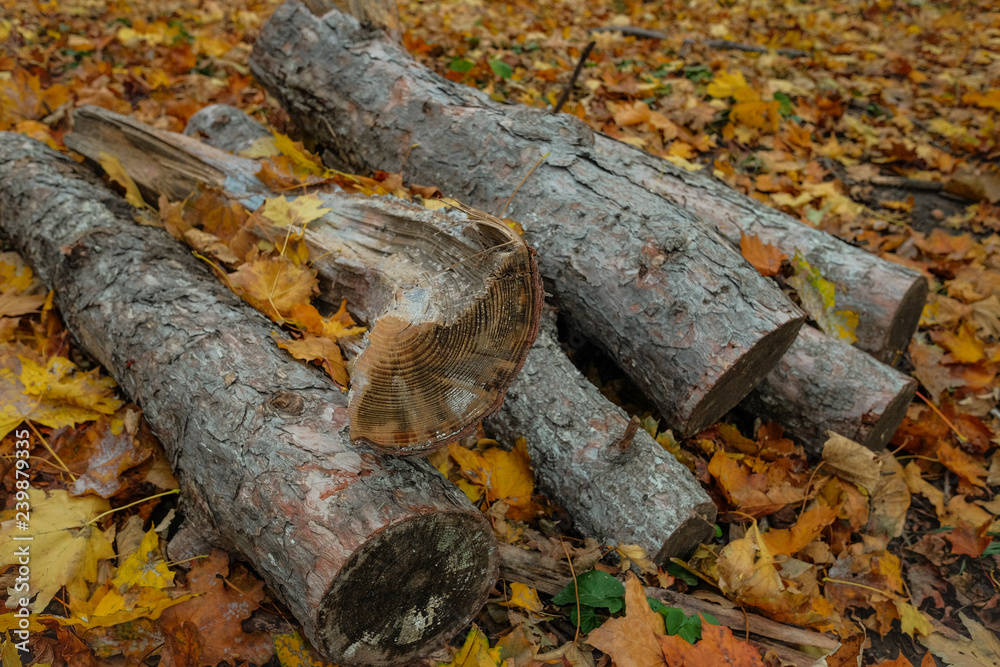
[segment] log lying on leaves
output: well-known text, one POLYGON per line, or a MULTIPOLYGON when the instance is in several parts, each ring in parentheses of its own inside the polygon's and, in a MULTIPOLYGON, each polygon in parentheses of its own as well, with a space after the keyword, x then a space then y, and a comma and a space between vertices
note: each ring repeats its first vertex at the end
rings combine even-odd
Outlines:
MULTIPOLYGON (((575 368, 558 347, 551 333, 540 335, 518 380, 511 387, 501 415, 490 423, 494 432, 510 439, 525 435, 536 475, 544 489, 569 511, 580 531, 611 543, 639 544, 659 562, 688 552, 711 533, 717 508, 685 468, 643 431, 629 433, 629 423, 623 412, 606 400, 575 368)), ((218 148, 237 152, 270 133, 233 107, 212 106, 194 115, 186 132, 218 148)), ((316 261, 324 282, 334 287, 327 297, 338 303, 343 288, 357 272, 377 271, 378 267, 352 264, 348 272, 339 262, 316 261)), ((316 225, 310 235, 310 255, 317 258, 337 256, 339 234, 329 226, 316 225)), ((173 134, 159 132, 156 155, 162 156, 172 149, 180 154, 193 147, 173 134)), ((355 290, 350 293, 352 305, 362 312, 378 312, 369 303, 375 293, 355 290)), ((155 183, 154 164, 162 163, 159 156, 145 163, 145 174, 155 183)), ((167 166, 191 157, 192 152, 163 161, 167 166)), ((214 165, 225 166, 224 156, 213 155, 214 165)), ((131 125, 135 137, 141 126, 131 125)), ((166 166, 160 180, 167 179, 166 166)))
MULTIPOLYGON (((507 225, 473 213, 460 219, 394 199, 351 196, 332 186, 320 198, 332 210, 311 223, 306 235, 328 234, 326 252, 312 254, 314 268, 325 266, 337 279, 339 291, 372 327, 365 339, 366 346, 354 362, 349 416, 352 439, 395 453, 416 453, 445 445, 471 432, 484 417, 499 408, 506 388, 519 371, 537 331, 543 293, 533 253, 507 225)), ((185 136, 156 129, 98 107, 81 107, 74 112, 74 132, 66 139, 69 146, 96 161, 103 154, 114 155, 142 189, 180 202, 204 185, 221 188, 253 210, 271 193, 255 176, 259 163, 224 153, 185 136)))
MULTIPOLYGON (((656 401, 668 423, 687 435, 705 424, 702 417, 719 416, 725 382, 755 384, 759 367, 730 361, 747 339, 729 330, 718 309, 749 293, 777 308, 769 299, 774 286, 746 277, 744 263, 717 255, 717 266, 698 265, 697 221, 688 208, 719 226, 732 238, 734 220, 764 240, 797 247, 834 281, 850 281, 846 288, 859 299, 839 304, 860 311, 862 336, 889 329, 907 340, 915 325, 926 287, 922 278, 758 204, 724 186, 592 132, 574 117, 495 103, 484 94, 433 75, 394 44, 334 10, 319 19, 294 1, 278 9, 258 38, 250 62, 256 76, 282 102, 296 122, 328 149, 329 158, 359 169, 403 170, 404 176, 460 193, 477 206, 499 211, 537 159, 548 154, 513 197, 509 211, 524 223, 529 240, 538 248, 543 276, 553 281, 556 299, 581 332, 609 348, 619 365, 656 401), (685 184, 681 197, 672 197, 666 189, 685 184), (694 416, 690 409, 694 396, 704 401, 694 416), (734 276, 728 284, 718 276, 720 270, 734 276), (708 215, 719 201, 719 218, 708 215), (633 238, 621 231, 625 226, 635 231, 633 238)), ((827 365, 825 346, 807 337, 796 340, 790 354, 769 374, 763 398, 754 402, 762 417, 786 420, 789 431, 813 447, 823 446, 825 430, 841 430, 876 447, 898 426, 908 389, 899 375, 878 385, 879 393, 860 403, 832 383, 855 378, 891 375, 855 349, 836 354, 847 371, 829 379, 809 371, 827 365)), ((870 345, 882 351, 885 342, 870 345)))
POLYGON ((437 185, 459 199, 484 210, 499 213, 512 195, 510 211, 526 228, 528 241, 539 251, 539 265, 563 311, 585 335, 602 345, 659 407, 667 423, 688 435, 715 421, 765 377, 794 339, 803 318, 772 283, 762 277, 720 237, 683 209, 631 182, 617 166, 603 159, 591 131, 574 118, 490 102, 483 93, 445 81, 411 60, 406 52, 335 10, 319 19, 295 1, 277 9, 257 40, 251 61, 255 76, 286 108, 300 127, 356 172, 374 169, 403 172, 407 180, 437 185), (547 154, 535 170, 514 193, 533 165, 547 154))
POLYGON ((268 338, 272 325, 229 292, 201 263, 163 231, 134 224, 132 210, 80 164, 20 135, 0 132, 0 228, 55 293, 68 329, 143 408, 146 418, 166 448, 178 474, 187 517, 198 516, 225 541, 222 546, 246 557, 301 623, 309 639, 329 660, 343 664, 397 665, 433 649, 468 622, 484 602, 497 574, 497 552, 490 526, 461 493, 422 459, 402 459, 352 447, 348 433, 347 401, 333 383, 316 370, 288 359, 268 338))
POLYGON ((917 389, 917 381, 843 342, 829 338, 810 326, 804 326, 796 341, 769 376, 739 406, 754 415, 765 415, 781 424, 787 432, 802 441, 807 451, 818 456, 831 430, 876 451, 883 449, 902 421, 917 389))

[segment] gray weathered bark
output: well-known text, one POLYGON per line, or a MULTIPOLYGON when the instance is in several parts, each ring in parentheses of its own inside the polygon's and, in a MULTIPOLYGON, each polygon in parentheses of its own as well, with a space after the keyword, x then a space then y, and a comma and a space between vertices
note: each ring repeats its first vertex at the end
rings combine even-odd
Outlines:
MULTIPOLYGON (((550 321, 550 331, 542 333, 529 355, 521 374, 509 389, 502 412, 487 425, 495 434, 510 439, 525 435, 536 476, 545 491, 568 510, 580 532, 613 543, 640 544, 659 564, 688 552, 712 533, 717 508, 687 470, 642 430, 622 442, 629 423, 623 412, 608 401, 573 366, 555 342, 550 321)), ((238 152, 269 133, 237 109, 214 105, 193 116, 185 132, 221 149, 238 152)), ((336 256, 338 240, 325 226, 317 226, 312 237, 314 256, 336 256)), ((332 286, 345 284, 344 268, 337 262, 318 262, 322 277, 332 286)), ((351 302, 362 312, 369 310, 364 292, 354 291, 351 302)), ((330 296, 335 300, 340 296, 334 291, 330 296)))
MULTIPOLYGON (((307 240, 323 234, 328 245, 313 254, 312 269, 323 267, 336 274, 338 295, 349 300, 370 326, 353 367, 348 413, 352 439, 395 454, 421 453, 447 444, 474 430, 482 419, 500 407, 504 392, 519 371, 537 333, 543 292, 533 253, 514 232, 498 220, 481 219, 472 214, 447 215, 392 197, 356 197, 331 184, 318 195, 329 211, 306 228, 307 240)), ((103 154, 115 156, 142 189, 178 201, 185 200, 203 184, 221 188, 253 210, 272 192, 255 177, 259 163, 225 153, 179 134, 156 129, 102 108, 83 106, 74 111, 74 132, 67 136, 67 145, 96 161, 103 154)), ((280 238, 287 229, 269 230, 273 238, 280 238)))
POLYGON ((346 664, 398 664, 433 649, 468 622, 484 602, 497 574, 497 550, 489 525, 460 492, 424 461, 389 457, 349 444, 346 397, 320 372, 292 361, 269 341, 271 325, 219 283, 204 266, 163 231, 132 223, 133 211, 75 161, 19 134, 0 133, 0 227, 48 286, 55 288, 61 313, 77 340, 115 377, 124 392, 142 404, 146 418, 163 443, 177 473, 187 514, 206 522, 206 531, 220 535, 224 547, 246 557, 301 623, 309 639, 329 660, 346 664))
POLYGON ((917 387, 915 380, 849 345, 827 337, 809 325, 801 329, 796 341, 769 376, 744 400, 740 407, 756 415, 763 415, 780 423, 788 433, 801 440, 807 451, 818 456, 830 430, 839 433, 875 451, 883 449, 904 418, 917 387))
POLYGON ((277 10, 259 36, 250 63, 257 79, 278 98, 300 126, 354 170, 404 170, 407 180, 438 185, 459 199, 484 210, 498 213, 517 190, 508 212, 525 226, 527 239, 537 250, 542 275, 551 282, 560 307, 585 335, 600 343, 658 405, 667 423, 688 435, 715 421, 762 380, 793 341, 802 316, 769 280, 763 278, 716 233, 686 211, 631 180, 619 164, 603 155, 600 140, 574 118, 496 104, 480 92, 441 79, 410 59, 405 51, 335 10, 318 19, 298 2, 289 2, 277 10), (537 169, 517 188, 530 169, 545 154, 537 169))
MULTIPOLYGON (((691 173, 606 137, 596 136, 574 118, 562 116, 562 125, 539 110, 497 105, 483 94, 436 77, 385 40, 356 29, 352 19, 332 11, 320 20, 291 2, 280 9, 265 28, 250 60, 257 74, 303 126, 353 165, 390 170, 401 168, 401 155, 409 154, 404 173, 444 188, 467 192, 481 205, 497 205, 515 188, 524 170, 546 149, 554 153, 515 196, 510 209, 526 223, 529 236, 539 249, 542 274, 555 279, 556 295, 581 330, 589 336, 606 336, 608 328, 588 323, 609 321, 609 312, 619 312, 627 322, 633 300, 627 286, 590 279, 597 269, 579 272, 580 257, 606 264, 610 274, 627 262, 618 253, 598 258, 599 248, 621 243, 616 239, 596 239, 601 230, 570 231, 562 217, 585 206, 592 189, 618 193, 633 210, 623 213, 617 203, 600 203, 626 221, 630 213, 687 207, 719 227, 732 242, 739 243, 740 227, 793 253, 796 248, 838 284, 840 305, 859 312, 861 345, 881 357, 892 356, 911 336, 927 289, 923 278, 750 200, 711 178, 691 173)), ((827 430, 836 430, 878 449, 900 424, 913 384, 904 376, 884 368, 859 350, 830 343, 835 361, 826 359, 827 345, 813 334, 802 334, 752 397, 752 406, 762 418, 779 420, 810 448, 821 448, 827 430), (861 378, 878 377, 875 389, 862 399, 853 397, 861 378), (821 367, 845 369, 831 378, 809 371, 821 367)), ((670 316, 658 320, 645 311, 637 329, 621 327, 634 348, 654 350, 678 330, 670 316)), ((636 357, 617 356, 620 365, 663 407, 663 400, 645 374, 675 372, 652 353, 638 367, 629 363, 636 357)), ((671 224, 690 224, 690 218, 664 217, 647 223, 655 238, 671 238, 671 224)), ((682 290, 675 277, 657 296, 669 300, 682 290)), ((600 226, 601 214, 594 214, 593 226, 600 226)))

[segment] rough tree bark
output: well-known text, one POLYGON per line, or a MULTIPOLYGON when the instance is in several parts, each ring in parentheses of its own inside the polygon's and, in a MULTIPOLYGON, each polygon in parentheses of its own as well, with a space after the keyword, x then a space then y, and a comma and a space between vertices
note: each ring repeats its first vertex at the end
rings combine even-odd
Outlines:
MULTIPOLYGON (((445 445, 472 431, 484 417, 499 408, 505 391, 518 372, 537 333, 543 292, 533 253, 514 232, 498 220, 434 212, 392 197, 374 198, 350 195, 333 186, 319 196, 331 210, 308 226, 307 239, 323 233, 330 244, 321 252, 313 253, 313 268, 324 266, 336 274, 340 294, 358 309, 371 328, 353 365, 349 413, 351 438, 393 453, 418 453, 445 445)), ((66 138, 69 146, 96 161, 103 155, 114 155, 142 189, 180 202, 204 185, 218 186, 253 210, 271 193, 255 176, 259 164, 217 150, 179 134, 162 131, 98 107, 79 107, 74 114, 74 132, 66 138)), ((287 230, 273 230, 279 239, 287 230)))
MULTIPOLYGON (((752 391, 742 404, 744 408, 780 422, 789 433, 800 439, 812 453, 819 454, 831 429, 876 451, 882 448, 899 425, 916 390, 916 381, 843 343, 829 339, 812 327, 807 326, 801 329, 796 341, 765 380, 752 391)), ((251 147, 255 141, 271 135, 265 128, 237 108, 223 105, 213 105, 204 108, 191 117, 185 132, 221 149, 237 153, 251 147)), ((546 441, 548 433, 544 413, 522 415, 521 424, 525 434, 532 433, 546 441)), ((548 394, 537 397, 543 402, 555 400, 570 404, 565 397, 548 394)), ((553 382, 555 375, 540 377, 540 386, 564 386, 553 382)), ((547 363, 553 370, 557 364, 547 363)))
POLYGON ((335 10, 318 19, 301 4, 291 1, 278 9, 261 32, 251 59, 254 74, 283 104, 299 125, 354 170, 401 171, 408 180, 439 185, 457 198, 484 210, 498 213, 518 190, 508 211, 526 227, 528 240, 538 251, 542 275, 551 282, 560 307, 584 334, 601 344, 657 404, 668 424, 689 435, 718 419, 763 379, 794 339, 803 317, 769 280, 763 278, 717 234, 685 211, 628 179, 615 163, 604 160, 592 132, 572 117, 495 104, 478 91, 445 81, 413 62, 403 50, 335 10), (531 167, 546 154, 536 170, 517 188, 531 167))
MULTIPOLYGON (((622 411, 608 402, 570 363, 550 334, 542 335, 528 356, 525 368, 508 393, 503 416, 491 423, 492 430, 510 438, 526 436, 536 475, 544 489, 567 509, 582 532, 608 542, 638 544, 659 562, 687 553, 711 533, 717 509, 688 471, 643 431, 625 438, 630 423, 622 411)), ((310 256, 330 259, 314 263, 329 291, 320 296, 336 304, 346 295, 356 313, 379 313, 377 291, 352 289, 353 275, 377 273, 379 266, 356 261, 346 264, 337 260, 341 244, 338 231, 330 225, 314 225, 310 237, 310 256)), ((217 106, 208 108, 193 117, 189 133, 220 149, 240 151, 269 133, 236 108, 217 106)), ((165 156, 174 140, 176 152, 194 148, 169 133, 158 132, 157 156, 165 156)), ((153 157, 145 162, 142 177, 153 183, 168 180, 167 173, 157 174, 155 166, 163 157, 153 157)), ((168 164, 177 164, 195 155, 189 153, 163 160, 168 164)), ((224 167, 225 159, 215 154, 213 164, 224 167)), ((141 126, 131 125, 136 141, 141 126)), ((150 144, 151 136, 141 139, 150 144)))
POLYGON ((432 649, 466 624, 481 607, 496 578, 498 557, 490 526, 461 493, 424 461, 389 457, 349 444, 346 397, 320 372, 290 360, 268 340, 271 325, 219 283, 204 266, 163 231, 133 224, 133 211, 76 162, 16 133, 0 133, 0 227, 48 286, 55 288, 61 313, 73 336, 116 378, 124 392, 142 404, 146 418, 163 443, 180 480, 187 515, 205 522, 205 530, 221 536, 222 546, 247 558, 301 623, 309 639, 329 660, 345 664, 398 664, 432 649))
MULTIPOLYGON (((255 73, 303 128, 331 150, 326 154, 361 169, 404 170, 404 175, 467 195, 475 205, 499 209, 533 163, 545 152, 551 153, 513 198, 510 211, 524 223, 530 240, 538 247, 543 275, 554 280, 556 299, 583 333, 618 350, 616 361, 664 409, 663 385, 648 377, 679 372, 661 353, 632 354, 676 344, 676 336, 691 332, 677 316, 676 295, 702 276, 649 272, 651 258, 637 245, 623 246, 619 237, 605 237, 601 227, 612 217, 618 225, 640 224, 653 243, 676 238, 678 226, 691 229, 695 222, 677 203, 707 216, 720 201, 718 216, 708 218, 738 243, 740 225, 793 253, 796 246, 835 281, 850 281, 845 291, 864 322, 860 333, 873 351, 885 351, 879 335, 889 335, 896 347, 911 335, 927 289, 923 278, 758 204, 711 179, 689 173, 631 147, 593 133, 572 116, 553 117, 539 110, 499 105, 480 92, 449 82, 426 70, 395 45, 336 11, 318 18, 293 1, 281 6, 265 27, 250 59, 255 73), (649 281, 658 281, 657 290, 636 298, 649 281), (640 265, 635 274, 620 271, 636 261, 640 265), (578 225, 574 215, 592 216, 578 225), (605 279, 617 272, 619 281, 605 279)), ((829 429, 878 449, 899 425, 915 385, 911 380, 882 366, 857 349, 842 347, 808 332, 798 337, 787 354, 753 395, 752 406, 763 418, 779 420, 811 449, 820 448, 829 429), (818 367, 832 370, 832 377, 813 373, 818 367), (868 377, 878 378, 873 387, 861 383, 868 377)), ((700 420, 678 421, 678 411, 672 408, 663 415, 684 434, 701 425, 700 420)), ((722 299, 701 306, 712 323, 722 299)), ((684 253, 667 253, 663 269, 671 269, 684 253)))

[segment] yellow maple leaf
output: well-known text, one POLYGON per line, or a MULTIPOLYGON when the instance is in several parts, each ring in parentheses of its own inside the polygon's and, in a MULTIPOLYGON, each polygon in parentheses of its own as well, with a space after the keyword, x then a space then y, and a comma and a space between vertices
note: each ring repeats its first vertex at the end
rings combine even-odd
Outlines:
POLYGON ((895 599, 893 601, 899 615, 902 632, 913 637, 915 632, 922 636, 928 636, 932 633, 933 629, 929 619, 918 608, 903 600, 895 599))
POLYGON ((835 287, 831 282, 825 279, 819 271, 810 265, 800 253, 796 252, 791 262, 796 269, 796 274, 786 281, 794 288, 799 296, 802 306, 815 321, 823 332, 830 336, 841 339, 850 344, 854 343, 857 339, 855 332, 858 325, 858 314, 846 310, 836 311, 835 287))
POLYGON ((323 207, 324 203, 316 193, 296 197, 289 201, 283 196, 266 199, 259 213, 279 228, 294 227, 303 227, 310 222, 319 218, 333 209, 323 207))
POLYGON ((281 322, 294 305, 309 303, 313 295, 318 292, 318 283, 316 270, 296 265, 289 259, 280 256, 255 260, 244 264, 228 277, 233 290, 260 311, 275 321, 281 322))
POLYGON ((159 537, 152 527, 144 536, 138 549, 127 557, 120 565, 112 583, 121 593, 133 586, 138 586, 163 589, 172 586, 174 576, 160 556, 159 537))
POLYGON ((451 662, 446 665, 442 663, 439 667, 506 667, 507 662, 501 659, 499 648, 490 649, 488 637, 474 625, 473 625, 467 636, 463 646, 456 654, 451 662))
POLYGON ((731 73, 724 70, 715 75, 706 88, 706 92, 711 96, 717 98, 724 98, 733 97, 740 101, 751 101, 748 99, 739 99, 748 97, 747 89, 752 92, 742 72, 738 71, 731 73))
POLYGON ((535 589, 522 583, 516 582, 510 582, 511 595, 509 600, 500 602, 503 606, 524 608, 530 611, 539 612, 544 608, 535 589))
POLYGON ((41 620, 53 620, 64 626, 77 626, 88 629, 113 626, 144 618, 156 621, 165 610, 193 598, 196 594, 185 594, 175 598, 165 591, 157 588, 145 587, 136 587, 123 596, 110 582, 96 590, 89 600, 82 602, 71 599, 69 606, 71 617, 63 617, 42 615, 41 620))
POLYGON ((978 338, 968 322, 963 322, 958 331, 957 335, 951 332, 943 332, 940 336, 938 342, 950 352, 954 361, 961 363, 977 363, 985 358, 985 352, 983 344, 978 338))
POLYGON ((125 169, 117 157, 101 152, 99 155, 99 163, 109 178, 123 187, 126 192, 125 197, 127 202, 136 208, 141 209, 147 206, 135 182, 125 169))
POLYGON ((19 354, 9 345, 0 345, 0 439, 24 421, 28 420, 54 428, 58 428, 96 419, 103 415, 112 414, 122 403, 111 394, 116 386, 112 379, 99 377, 97 370, 82 374, 71 361, 62 357, 51 357, 44 366, 35 359, 19 354))
POLYGON ((281 153, 291 159, 295 172, 319 176, 325 175, 327 171, 318 158, 304 150, 299 144, 286 135, 276 132, 274 134, 274 145, 281 153))
MULTIPOLYGON (((0 514, 0 539, 11 545, 30 544, 31 562, 30 592, 25 596, 36 596, 31 608, 34 613, 41 613, 61 587, 66 586, 71 597, 86 597, 88 590, 87 582, 96 582, 98 561, 114 557, 114 551, 110 542, 98 528, 88 522, 111 508, 107 500, 90 496, 72 497, 64 490, 46 491, 29 487, 27 502, 31 512, 28 530, 21 530, 14 509, 0 514), (14 537, 33 537, 30 542, 17 542, 14 537)), ((0 558, 0 568, 16 565, 18 561, 11 547, 0 558)))
POLYGON ((0 290, 13 289, 20 293, 32 291, 40 285, 30 268, 19 254, 10 251, 0 253, 0 290))
POLYGON ((273 635, 275 653, 282 667, 334 667, 331 663, 324 661, 298 631, 285 634, 277 634, 273 635))

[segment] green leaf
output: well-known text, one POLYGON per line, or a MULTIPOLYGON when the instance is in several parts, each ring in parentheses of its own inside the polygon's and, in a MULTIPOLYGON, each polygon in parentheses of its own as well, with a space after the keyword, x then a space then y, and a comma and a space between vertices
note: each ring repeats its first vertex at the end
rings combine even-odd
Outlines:
MULTIPOLYGON (((594 608, 592 607, 581 605, 581 614, 580 629, 582 633, 588 633, 603 624, 604 620, 598 616, 594 608)), ((575 608, 570 611, 570 621, 575 627, 577 624, 577 616, 575 608)))
MULTIPOLYGON (((623 584, 610 574, 599 570, 591 570, 580 575, 575 582, 579 585, 579 598, 581 606, 607 608, 612 614, 618 611, 624 606, 624 599, 625 589, 623 584)), ((551 599, 553 603, 559 605, 576 604, 576 590, 572 582, 551 599)))
POLYGON ((494 73, 504 79, 509 79, 513 73, 513 69, 511 66, 500 60, 492 60, 488 62, 494 73))
POLYGON ((679 632, 688 618, 681 609, 675 608, 667 608, 664 614, 665 628, 668 635, 674 635, 679 632))
POLYGON ((667 573, 681 580, 687 584, 693 586, 698 584, 698 579, 692 574, 682 567, 672 562, 667 569, 667 573))
POLYGON ((701 637, 702 633, 701 620, 693 616, 686 618, 679 628, 676 634, 681 637, 690 644, 695 644, 701 637))
POLYGON ((706 612, 699 613, 703 620, 708 623, 714 625, 720 625, 718 619, 711 614, 706 612))
POLYGON ((466 73, 475 67, 475 62, 462 58, 455 57, 451 62, 449 70, 460 73, 466 73))
POLYGON ((773 94, 773 99, 780 102, 779 110, 779 114, 783 117, 791 116, 794 112, 794 110, 790 96, 780 91, 773 94))
POLYGON ((711 80, 713 77, 712 69, 708 66, 699 64, 700 65, 695 65, 684 67, 683 71, 686 78, 696 83, 711 80))

